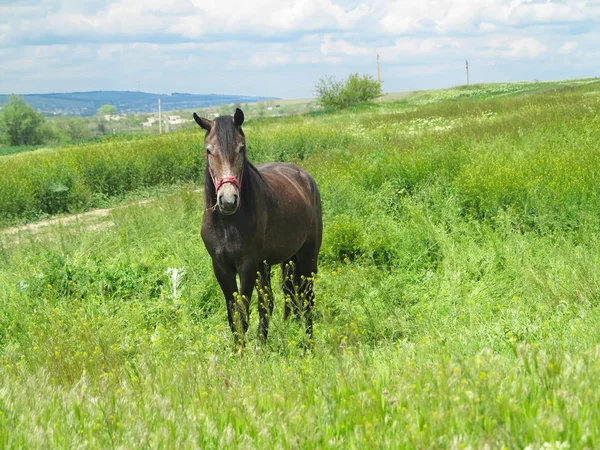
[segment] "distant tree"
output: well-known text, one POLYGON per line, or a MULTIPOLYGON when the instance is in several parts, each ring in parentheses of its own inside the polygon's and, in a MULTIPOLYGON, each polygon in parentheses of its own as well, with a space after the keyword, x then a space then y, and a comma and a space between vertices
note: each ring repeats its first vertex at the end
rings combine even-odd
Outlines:
POLYGON ((70 141, 78 141, 87 139, 91 137, 91 132, 88 125, 88 119, 82 118, 67 117, 59 119, 55 119, 55 128, 63 140, 70 141))
POLYGON ((370 101, 381 96, 381 86, 379 82, 368 75, 351 74, 346 81, 339 81, 332 77, 326 77, 322 78, 316 83, 315 88, 319 103, 324 107, 329 108, 344 108, 351 105, 370 101))
POLYGON ((99 120, 97 124, 97 129, 100 134, 104 135, 106 131, 106 123, 104 119, 103 118, 99 118, 99 120))
POLYGON ((344 83, 330 76, 327 76, 320 79, 315 86, 315 90, 319 104, 324 107, 335 107, 342 103, 342 91, 344 83))
POLYGON ((116 107, 113 105, 107 104, 103 104, 98 110, 98 114, 102 116, 109 115, 114 115, 116 112, 116 107))
POLYGON ((98 109, 97 118, 97 129, 100 134, 104 135, 106 132, 106 121, 105 116, 110 116, 116 114, 116 106, 108 104, 104 104, 98 109))
MULTIPOLYGON (((123 123, 127 123, 130 127, 139 127, 142 123, 144 121, 140 116, 131 114, 133 115, 127 115, 123 123)), ((180 116, 183 116, 183 113, 180 113, 180 116)))
POLYGON ((44 133, 43 126, 45 121, 44 117, 24 101, 22 97, 11 95, 8 102, 0 112, 0 132, 6 136, 6 139, 11 146, 28 145, 35 145, 43 143, 44 133))

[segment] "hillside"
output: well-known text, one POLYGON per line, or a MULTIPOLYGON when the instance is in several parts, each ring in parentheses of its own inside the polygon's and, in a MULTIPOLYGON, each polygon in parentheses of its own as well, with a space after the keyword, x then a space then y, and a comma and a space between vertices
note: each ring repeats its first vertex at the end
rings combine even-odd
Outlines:
POLYGON ((208 214, 201 191, 205 164, 202 130, 197 127, 131 140, 115 139, 0 157, 0 223, 6 224, 86 210, 145 193, 152 202, 130 204, 101 213, 49 225, 0 231, 0 448, 58 448, 509 449, 546 450, 600 448, 600 347, 600 79, 532 84, 481 85, 414 93, 398 101, 364 105, 337 112, 320 111, 298 116, 250 118, 244 125, 249 158, 255 163, 286 161, 300 165, 315 177, 323 202, 324 235, 315 287, 315 337, 310 343, 296 321, 284 321, 281 271, 273 268, 274 307, 267 346, 258 347, 256 293, 252 300, 247 349, 237 354, 227 320, 226 306, 200 235, 203 214, 208 214))
MULTIPOLYGON (((146 112, 154 112, 158 110, 158 100, 160 96, 162 103, 162 109, 166 111, 180 109, 200 108, 224 104, 256 102, 272 98, 266 97, 210 94, 193 94, 185 93, 159 94, 131 91, 94 91, 90 92, 58 93, 23 95, 25 101, 44 114, 51 115, 88 116, 95 115, 100 105, 109 104, 116 106, 119 113, 146 112)), ((0 106, 8 101, 8 95, 0 95, 0 106)))

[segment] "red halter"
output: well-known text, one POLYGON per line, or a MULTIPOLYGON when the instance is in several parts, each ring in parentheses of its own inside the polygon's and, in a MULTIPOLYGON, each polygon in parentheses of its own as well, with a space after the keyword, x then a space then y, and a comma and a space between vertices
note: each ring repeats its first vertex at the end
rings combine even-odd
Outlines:
POLYGON ((232 183, 237 187, 240 192, 240 200, 238 204, 238 210, 241 206, 241 193, 243 177, 243 168, 240 176, 240 180, 238 181, 237 177, 227 177, 221 178, 217 181, 214 176, 213 172, 208 164, 208 150, 205 154, 205 158, 207 161, 207 167, 213 183, 216 193, 222 185, 228 183, 232 183))

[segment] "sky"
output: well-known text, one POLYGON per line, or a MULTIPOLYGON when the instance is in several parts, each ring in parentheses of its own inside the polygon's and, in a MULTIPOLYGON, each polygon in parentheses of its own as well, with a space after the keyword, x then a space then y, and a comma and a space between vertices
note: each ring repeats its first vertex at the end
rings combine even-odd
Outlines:
POLYGON ((344 78, 353 73, 377 75, 376 54, 380 55, 384 93, 455 86, 466 83, 465 59, 469 61, 471 82, 541 81, 600 76, 600 0, 306 0, 0 0, 0 92, 21 94, 102 90, 139 90, 156 93, 186 92, 270 96, 285 98, 313 97, 315 83, 324 76, 344 78))

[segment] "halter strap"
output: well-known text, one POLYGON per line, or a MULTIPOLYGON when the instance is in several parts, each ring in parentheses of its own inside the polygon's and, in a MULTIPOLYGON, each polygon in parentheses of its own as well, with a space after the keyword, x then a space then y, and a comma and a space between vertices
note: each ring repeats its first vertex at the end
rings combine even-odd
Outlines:
POLYGON ((243 176, 243 167, 242 172, 239 180, 235 177, 224 177, 217 180, 215 178, 212 170, 208 164, 208 152, 205 153, 205 158, 207 161, 207 167, 212 180, 213 184, 215 188, 215 192, 217 192, 221 186, 227 183, 233 184, 237 187, 240 192, 240 198, 238 204, 238 210, 241 206, 241 195, 243 176))

